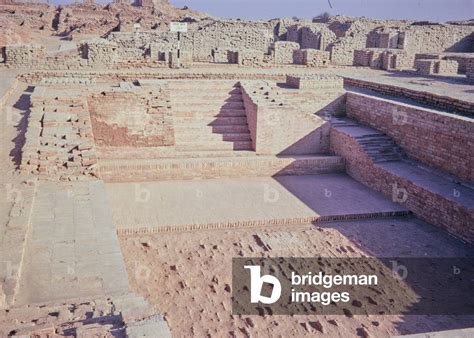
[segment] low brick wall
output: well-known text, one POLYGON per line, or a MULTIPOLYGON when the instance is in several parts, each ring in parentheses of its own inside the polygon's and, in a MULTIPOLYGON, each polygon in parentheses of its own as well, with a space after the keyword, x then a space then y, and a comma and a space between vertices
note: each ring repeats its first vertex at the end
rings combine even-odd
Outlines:
POLYGON ((283 175, 312 175, 344 172, 344 163, 342 158, 335 156, 301 157, 281 157, 271 156, 247 157, 243 156, 241 158, 187 159, 139 160, 133 162, 116 160, 99 162, 100 178, 107 182, 133 182, 163 180, 185 180, 219 178, 264 177, 283 175))
POLYGON ((414 213, 417 217, 446 230, 450 233, 470 243, 474 243, 474 226, 472 222, 474 218, 474 213, 473 209, 468 209, 458 203, 453 199, 448 199, 440 195, 416 185, 412 182, 401 176, 396 175, 386 170, 381 166, 375 164, 362 149, 357 141, 349 135, 339 130, 332 128, 330 133, 331 147, 331 151, 337 155, 341 156, 345 159, 346 167, 346 172, 353 178, 371 188, 382 193, 389 198, 393 198, 394 192, 394 187, 398 189, 405 189, 406 193, 406 200, 400 204, 404 206, 414 213))
MULTIPOLYGON (((432 93, 419 91, 393 85, 384 84, 345 77, 344 82, 344 86, 350 86, 369 89, 381 93, 389 95, 409 98, 438 109, 446 109, 449 111, 458 111, 465 114, 474 116, 474 103, 453 98, 446 96, 442 96, 432 93)), ((474 62, 472 62, 473 68, 473 73, 472 78, 474 82, 474 62)))
POLYGON ((421 162, 452 174, 462 179, 474 181, 474 158, 468 155, 474 148, 474 120, 470 118, 441 113, 434 111, 404 104, 358 93, 348 92, 346 100, 346 111, 348 116, 385 133, 394 139, 407 153, 411 157, 421 162))

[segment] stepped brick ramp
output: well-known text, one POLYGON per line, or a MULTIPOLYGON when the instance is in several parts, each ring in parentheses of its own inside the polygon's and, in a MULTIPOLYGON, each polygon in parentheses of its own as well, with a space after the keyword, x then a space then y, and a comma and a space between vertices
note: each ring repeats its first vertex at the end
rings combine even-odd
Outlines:
POLYGON ((215 81, 203 80, 190 82, 177 80, 169 81, 171 102, 174 118, 175 139, 177 151, 212 151, 221 150, 252 151, 252 145, 240 85, 234 81, 215 81))
POLYGON ((142 183, 112 183, 106 184, 113 211, 114 221, 120 234, 141 233, 197 229, 241 227, 267 225, 307 224, 312 222, 345 219, 356 219, 407 215, 407 210, 395 204, 343 174, 330 174, 324 175, 289 176, 231 179, 222 179, 183 181, 169 181, 142 183))

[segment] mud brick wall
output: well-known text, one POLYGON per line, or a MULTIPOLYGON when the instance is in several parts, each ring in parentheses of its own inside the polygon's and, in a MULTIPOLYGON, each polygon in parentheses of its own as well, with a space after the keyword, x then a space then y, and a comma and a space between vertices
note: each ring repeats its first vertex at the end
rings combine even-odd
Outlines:
POLYGON ((321 67, 326 66, 329 64, 330 60, 330 54, 329 52, 312 49, 304 49, 303 52, 303 64, 308 66, 311 67, 321 67))
POLYGON ((374 49, 369 49, 355 50, 354 55, 353 66, 359 66, 368 67, 378 69, 382 68, 383 62, 383 53, 387 50, 383 49, 378 49, 372 48, 374 49))
POLYGON ((238 64, 243 66, 258 67, 262 66, 264 63, 264 55, 262 52, 255 50, 241 50, 237 52, 237 62, 238 64))
POLYGON ((300 89, 327 89, 329 88, 342 89, 344 82, 343 78, 335 75, 317 74, 316 75, 298 76, 287 75, 286 80, 286 84, 290 87, 300 89))
POLYGON ((415 56, 416 59, 434 59, 443 60, 458 61, 458 73, 462 74, 466 74, 467 65, 471 59, 474 59, 474 53, 420 53, 415 56))
POLYGON ((301 48, 300 47, 299 43, 295 42, 283 41, 279 41, 274 43, 274 60, 276 64, 293 64, 294 60, 293 56, 295 50, 299 50, 301 48))
POLYGON ((256 154, 275 155, 273 154, 286 155, 317 154, 326 152, 329 148, 329 124, 322 118, 313 114, 308 114, 294 110, 290 105, 284 103, 276 92, 277 88, 272 87, 265 82, 245 82, 241 82, 241 84, 248 125, 256 154))
POLYGON ((383 59, 382 68, 386 70, 391 70, 412 69, 414 66, 414 62, 415 58, 414 54, 399 50, 391 50, 383 53, 383 59))
POLYGON ((106 90, 90 96, 88 100, 90 105, 92 125, 96 144, 100 146, 134 146, 138 147, 167 146, 174 144, 174 131, 173 127, 169 88, 166 82, 160 86, 146 87, 137 87, 130 83, 133 89, 113 90, 106 90))
POLYGON ((465 180, 474 181, 474 157, 469 155, 474 147, 474 120, 470 118, 442 113, 432 110, 404 104, 358 93, 348 92, 346 100, 346 112, 348 116, 385 133, 394 139, 396 143, 404 149, 409 156, 425 164, 442 170, 465 180))
POLYGON ((445 109, 449 112, 458 112, 473 117, 474 115, 474 104, 471 102, 461 100, 449 97, 437 95, 429 92, 423 92, 402 87, 378 83, 356 79, 346 78, 344 80, 344 86, 352 86, 369 89, 381 93, 389 95, 409 98, 435 108, 438 109, 445 109))
POLYGON ((416 185, 402 176, 396 175, 386 170, 382 166, 375 164, 361 148, 358 142, 349 135, 342 132, 342 128, 338 130, 331 127, 330 138, 331 152, 344 158, 346 165, 346 172, 353 178, 371 188, 382 193, 389 198, 393 198, 393 189, 394 185, 407 190, 407 198, 403 205, 411 211, 418 217, 434 225, 444 229, 456 236, 470 243, 474 243, 474 224, 471 222, 474 217, 474 212, 472 208, 468 209, 456 201, 456 198, 449 199, 416 185))
POLYGON ((10 67, 29 67, 32 65, 45 58, 46 56, 45 48, 40 46, 34 45, 12 45, 5 47, 4 56, 6 65, 10 67))
POLYGON ((169 58, 168 56, 169 62, 169 66, 172 68, 177 68, 179 67, 186 68, 191 66, 193 60, 192 55, 192 53, 188 51, 180 51, 180 55, 179 62, 178 61, 178 51, 174 50, 169 52, 169 58))
POLYGON ((474 27, 465 25, 466 26, 443 24, 437 25, 412 25, 406 28, 406 44, 405 49, 411 53, 422 53, 445 52, 474 52, 473 37, 474 39, 474 27))
POLYGON ((84 53, 84 57, 89 60, 90 63, 98 65, 108 65, 112 64, 116 62, 118 58, 118 44, 102 39, 97 39, 86 43, 83 47, 84 53))
POLYGON ((428 59, 429 60, 423 59, 417 59, 419 60, 415 60, 415 68, 420 75, 430 75, 434 74, 435 68, 436 60, 432 60, 428 59))
POLYGON ((458 62, 454 60, 438 60, 436 66, 436 73, 440 74, 441 75, 456 75, 458 72, 458 62))
POLYGON ((428 59, 429 60, 423 59, 416 59, 415 62, 415 67, 418 73, 422 75, 431 75, 435 74, 446 75, 456 75, 458 72, 458 62, 454 60, 450 60, 428 59))

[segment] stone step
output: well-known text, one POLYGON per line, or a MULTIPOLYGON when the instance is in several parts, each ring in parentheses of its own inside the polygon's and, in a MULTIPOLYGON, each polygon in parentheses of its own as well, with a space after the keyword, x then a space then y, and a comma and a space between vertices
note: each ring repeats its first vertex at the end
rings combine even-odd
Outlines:
POLYGON ((176 151, 191 151, 208 150, 212 151, 217 150, 252 150, 252 141, 237 141, 233 142, 221 141, 209 141, 209 142, 198 140, 199 141, 182 142, 176 145, 176 151))
POLYGON ((188 125, 190 126, 195 125, 207 126, 230 125, 247 125, 247 119, 245 116, 241 117, 215 117, 209 116, 211 117, 189 118, 179 117, 175 117, 174 122, 175 126, 182 125, 188 125))
MULTIPOLYGON (((337 156, 322 156, 316 155, 283 157, 271 156, 241 156, 199 157, 191 158, 199 152, 186 153, 186 158, 165 159, 121 160, 103 160, 99 162, 101 178, 108 182, 126 182, 160 180, 184 180, 193 179, 253 177, 268 177, 276 175, 306 175, 344 172, 344 162, 342 158, 337 156)), ((241 152, 233 152, 228 155, 238 154, 241 152)), ((218 152, 208 153, 214 155, 219 154, 218 152)), ((221 151, 221 155, 226 153, 221 151)))
POLYGON ((196 118, 205 117, 210 117, 208 116, 217 117, 230 117, 234 116, 239 117, 246 116, 245 109, 221 109, 223 110, 215 109, 210 109, 206 111, 197 111, 190 108, 185 109, 181 110, 175 111, 173 113, 175 117, 198 117, 196 118))
POLYGON ((197 133, 188 132, 175 134, 175 140, 177 144, 181 142, 190 142, 194 140, 204 141, 208 142, 217 141, 251 141, 250 134, 248 131, 243 133, 228 133, 224 134, 210 133, 211 134, 201 132, 197 133))

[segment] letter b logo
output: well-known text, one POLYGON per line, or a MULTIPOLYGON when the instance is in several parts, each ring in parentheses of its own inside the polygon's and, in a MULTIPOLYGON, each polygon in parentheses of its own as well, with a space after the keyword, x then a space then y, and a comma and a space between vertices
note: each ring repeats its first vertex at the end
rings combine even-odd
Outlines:
POLYGON ((281 284, 279 280, 275 277, 271 275, 266 275, 260 276, 261 266, 244 266, 244 268, 250 270, 251 284, 250 292, 251 294, 251 303, 255 303, 272 304, 278 301, 281 295, 281 284), (270 297, 262 296, 261 293, 264 283, 271 284, 273 285, 272 293, 270 297))

